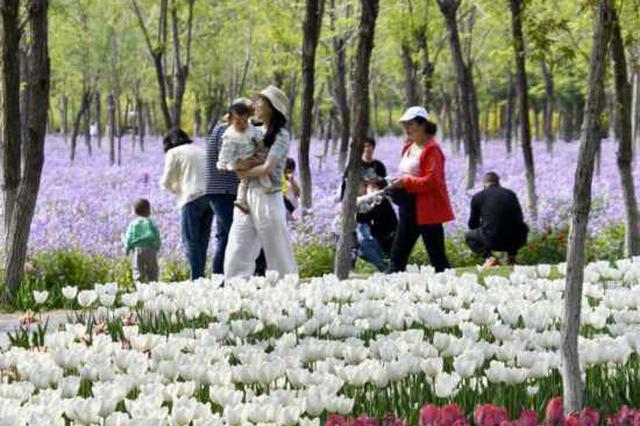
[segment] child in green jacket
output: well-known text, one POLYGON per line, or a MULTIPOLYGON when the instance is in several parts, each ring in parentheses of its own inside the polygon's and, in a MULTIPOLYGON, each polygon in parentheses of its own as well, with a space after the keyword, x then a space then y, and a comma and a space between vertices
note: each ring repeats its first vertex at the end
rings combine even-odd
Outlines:
POLYGON ((157 228, 154 222, 149 218, 150 214, 150 204, 148 200, 141 198, 133 202, 133 214, 138 217, 129 223, 124 238, 124 247, 127 255, 132 254, 133 277, 135 282, 142 282, 157 281, 159 276, 157 257, 157 253, 161 244, 160 236, 157 228))

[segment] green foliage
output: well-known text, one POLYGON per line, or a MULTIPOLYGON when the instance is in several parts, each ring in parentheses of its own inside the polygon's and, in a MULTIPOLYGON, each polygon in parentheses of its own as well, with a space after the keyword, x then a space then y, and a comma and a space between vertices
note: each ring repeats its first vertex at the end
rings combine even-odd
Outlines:
MULTIPOLYGON (((112 259, 97 255, 88 254, 78 250, 69 251, 59 250, 40 253, 30 259, 28 271, 16 299, 14 308, 22 310, 34 308, 33 290, 49 290, 49 298, 41 309, 50 309, 71 306, 62 296, 61 289, 66 286, 76 286, 80 289, 91 289, 96 283, 117 282, 121 288, 133 285, 132 269, 129 258, 112 259)), ((527 265, 560 263, 566 261, 568 230, 549 227, 543 232, 531 232, 527 245, 518 252, 518 263, 527 265)), ((304 279, 332 273, 336 247, 316 240, 294 248, 295 257, 298 265, 300 277, 304 279)), ((587 240, 586 251, 586 261, 604 260, 613 261, 623 257, 624 237, 624 227, 622 224, 601 230, 598 235, 587 240)), ((472 268, 482 263, 482 259, 471 252, 465 243, 463 234, 457 234, 445 240, 447 255, 452 266, 461 269, 472 268)), ((161 281, 168 282, 189 280, 189 269, 185 261, 181 260, 160 260, 161 281)), ((418 241, 409 259, 409 264, 424 265, 429 263, 422 241, 418 241)), ((358 258, 354 271, 357 274, 370 274, 376 272, 373 266, 358 258)))
POLYGON ((335 254, 335 247, 326 245, 319 242, 313 242, 307 245, 295 247, 294 254, 298 265, 299 273, 301 278, 306 278, 333 273, 333 265, 335 254))

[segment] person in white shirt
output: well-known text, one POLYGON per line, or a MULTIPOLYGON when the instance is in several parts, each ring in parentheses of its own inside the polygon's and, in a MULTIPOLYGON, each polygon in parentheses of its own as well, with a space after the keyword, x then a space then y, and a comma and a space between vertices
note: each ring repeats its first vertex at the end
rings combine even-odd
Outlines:
POLYGON ((203 149, 195 145, 183 130, 179 129, 171 132, 164 137, 163 146, 165 153, 164 171, 160 183, 163 188, 176 195, 178 206, 181 210, 181 219, 182 239, 191 271, 191 279, 194 280, 203 276, 206 262, 206 256, 211 230, 213 214, 205 194, 205 153, 203 149))

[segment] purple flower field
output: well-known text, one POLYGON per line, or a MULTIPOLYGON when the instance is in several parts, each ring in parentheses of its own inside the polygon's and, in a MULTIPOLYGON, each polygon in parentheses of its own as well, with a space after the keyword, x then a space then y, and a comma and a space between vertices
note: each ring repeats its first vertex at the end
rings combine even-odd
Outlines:
MULTIPOLYGON (((161 256, 168 259, 183 257, 180 239, 179 211, 172 195, 160 189, 158 183, 163 168, 163 155, 159 139, 146 138, 146 152, 131 151, 130 139, 123 139, 123 162, 121 167, 109 167, 107 149, 98 150, 94 145, 94 155, 89 158, 82 143, 78 143, 78 154, 73 165, 68 160, 68 147, 60 137, 50 136, 46 143, 46 159, 40 193, 30 241, 29 253, 62 248, 79 248, 89 253, 116 257, 123 256, 121 236, 131 218, 128 205, 134 198, 141 197, 149 198, 152 206, 152 216, 158 224, 163 240, 161 256)), ((534 143, 534 153, 539 204, 539 221, 533 226, 539 229, 548 225, 561 226, 567 224, 572 194, 572 185, 579 144, 559 142, 555 146, 554 155, 547 154, 543 143, 534 143)), ((322 152, 323 144, 316 141, 312 147, 313 196, 314 200, 313 216, 303 222, 298 219, 293 226, 294 242, 299 245, 315 239, 326 240, 330 237, 330 225, 337 211, 337 190, 340 178, 335 159, 330 153, 320 171, 317 154, 322 152)), ((592 212, 590 230, 593 234, 609 224, 620 222, 624 217, 618 173, 615 161, 616 143, 603 141, 601 175, 594 178, 592 212)), ((502 176, 503 185, 516 191, 527 214, 526 185, 521 150, 517 146, 509 157, 501 140, 483 144, 484 162, 480 172, 493 170, 502 176)), ((453 155, 450 144, 444 142, 443 147, 447 156, 447 179, 457 221, 445 225, 450 236, 465 229, 470 197, 474 191, 467 192, 464 188, 465 162, 463 157, 453 155)), ((402 142, 398 137, 379 137, 376 157, 386 163, 390 175, 394 175, 399 158, 402 142)), ((289 156, 297 158, 297 148, 293 147, 289 156)))

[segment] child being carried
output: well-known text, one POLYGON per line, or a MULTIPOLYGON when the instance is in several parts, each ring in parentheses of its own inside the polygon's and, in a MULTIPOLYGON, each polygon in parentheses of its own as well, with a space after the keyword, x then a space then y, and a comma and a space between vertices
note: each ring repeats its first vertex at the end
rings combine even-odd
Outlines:
MULTIPOLYGON (((266 158, 266 151, 263 144, 261 132, 253 125, 249 121, 251 110, 250 106, 241 102, 235 102, 229 109, 228 121, 229 125, 223 135, 223 141, 216 167, 220 170, 237 171, 242 169, 236 165, 238 161, 246 162, 247 160, 255 166, 264 162, 266 158)), ((247 199, 248 179, 241 179, 234 205, 245 213, 249 213, 247 199)), ((261 185, 269 191, 274 190, 274 184, 269 176, 262 176, 258 178, 261 185)))

